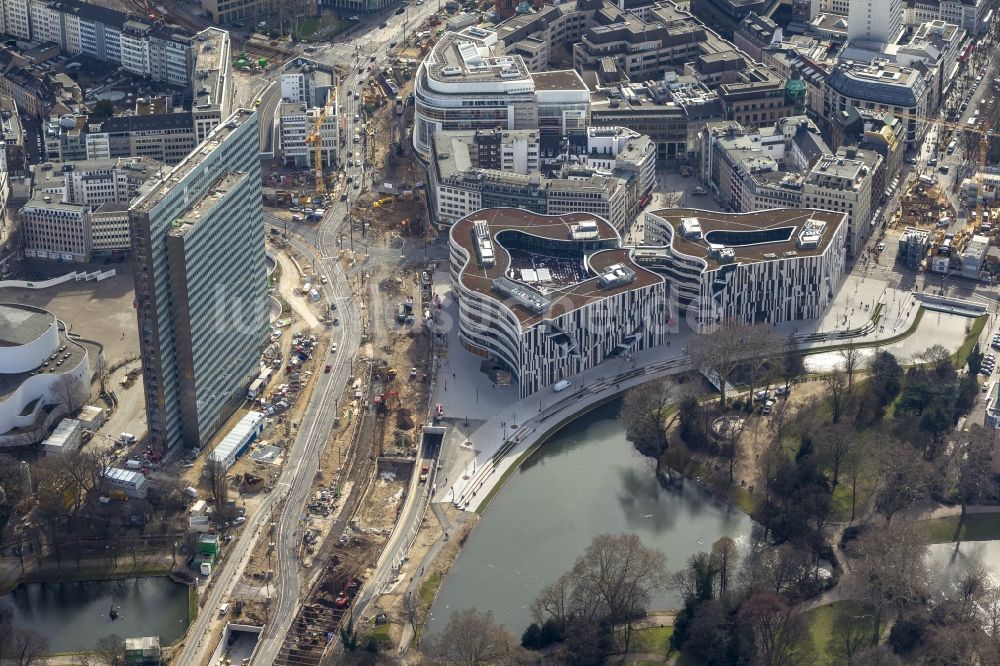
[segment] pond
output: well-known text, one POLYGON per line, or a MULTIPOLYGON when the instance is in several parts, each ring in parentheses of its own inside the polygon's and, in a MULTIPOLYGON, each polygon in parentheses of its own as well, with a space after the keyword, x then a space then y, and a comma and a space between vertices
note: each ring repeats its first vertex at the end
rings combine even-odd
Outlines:
POLYGON ((13 612, 13 626, 35 630, 48 638, 50 653, 92 650, 99 638, 111 634, 127 637, 158 635, 164 647, 180 638, 188 626, 188 588, 168 577, 159 576, 91 581, 62 581, 24 584, 0 598, 0 604, 10 607, 13 612), (119 618, 113 621, 108 615, 112 605, 119 609, 119 618))
MULTIPOLYGON (((653 461, 637 453, 625 437, 623 424, 616 418, 621 401, 615 401, 577 419, 555 435, 514 473, 480 520, 445 579, 434 604, 427 631, 440 631, 453 611, 473 607, 481 611, 492 610, 496 619, 518 636, 531 621, 529 605, 541 588, 569 569, 596 534, 634 532, 646 546, 660 548, 667 556, 670 570, 681 569, 693 553, 710 550, 713 541, 728 535, 742 545, 748 544, 753 523, 748 516, 718 500, 690 480, 667 488, 656 479, 653 461)), ((683 603, 673 591, 665 591, 653 600, 652 609, 678 609, 683 603)))

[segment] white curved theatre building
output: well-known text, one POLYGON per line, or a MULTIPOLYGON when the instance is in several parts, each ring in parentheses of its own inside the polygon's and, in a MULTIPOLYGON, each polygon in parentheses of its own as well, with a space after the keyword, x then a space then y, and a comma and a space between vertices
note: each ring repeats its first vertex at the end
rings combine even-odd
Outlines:
POLYGON ((88 397, 91 377, 87 348, 66 336, 54 314, 45 310, 25 305, 8 303, 0 305, 0 446, 26 443, 17 439, 17 435, 40 428, 66 411, 67 391, 77 392, 74 402, 83 402, 88 397))

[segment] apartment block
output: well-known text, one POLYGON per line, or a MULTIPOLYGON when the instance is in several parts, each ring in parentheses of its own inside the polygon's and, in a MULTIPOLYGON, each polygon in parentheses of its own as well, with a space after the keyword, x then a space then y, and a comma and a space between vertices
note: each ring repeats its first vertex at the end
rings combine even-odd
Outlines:
POLYGON ((657 160, 664 165, 689 162, 697 159, 698 134, 706 123, 720 121, 724 118, 723 109, 718 95, 693 76, 667 73, 661 81, 596 84, 591 97, 590 122, 592 126, 616 126, 627 127, 648 136, 656 147, 657 160))
POLYGON ((970 35, 980 36, 988 30, 990 21, 995 10, 995 4, 989 0, 909 0, 906 4, 904 15, 904 23, 909 26, 917 26, 926 22, 938 20, 961 27, 970 35))
POLYGON ((267 289, 257 113, 241 108, 215 128, 208 137, 163 180, 143 189, 129 210, 133 247, 136 256, 135 283, 148 429, 153 445, 163 449, 204 446, 245 398, 247 386, 259 373, 259 353, 268 331, 267 289))
POLYGON ((43 165, 36 174, 35 195, 19 212, 20 227, 24 236, 23 247, 26 256, 66 261, 87 262, 95 256, 127 253, 131 247, 128 214, 128 205, 147 182, 163 177, 163 164, 144 158, 81 161, 55 168, 50 164, 43 165))
POLYGON ((304 104, 309 107, 320 107, 327 103, 331 93, 335 92, 336 75, 331 67, 305 58, 297 58, 286 65, 282 68, 279 78, 282 99, 288 102, 304 104))
POLYGON ((829 118, 851 106, 878 111, 890 112, 905 118, 906 130, 904 142, 907 150, 918 148, 928 128, 927 123, 919 119, 930 113, 929 98, 930 88, 921 69, 894 64, 884 59, 876 59, 869 64, 851 61, 842 62, 832 70, 826 80, 827 84, 821 117, 829 118))
POLYGON ((876 172, 882 167, 882 157, 876 153, 850 148, 841 148, 836 155, 824 156, 812 169, 804 181, 802 189, 802 206, 808 208, 818 208, 844 213, 847 222, 846 245, 848 257, 854 258, 859 256, 875 225, 873 219, 881 193, 873 188, 876 172))
MULTIPOLYGON (((307 139, 323 113, 323 108, 317 107, 310 108, 306 104, 285 102, 279 106, 279 125, 281 158, 285 166, 314 167, 315 147, 307 144, 307 139)), ((321 147, 321 158, 324 166, 336 165, 339 145, 339 126, 336 98, 334 94, 326 108, 326 114, 318 130, 321 147)))
POLYGON ((481 208, 522 208, 546 215, 583 211, 600 215, 618 229, 624 228, 635 216, 642 200, 651 190, 655 182, 655 148, 649 138, 629 129, 593 127, 574 136, 565 147, 564 154, 546 159, 543 154, 540 132, 524 130, 480 132, 458 131, 437 133, 434 138, 435 159, 430 170, 435 217, 440 223, 449 224, 481 208))
POLYGON ((131 17, 126 13, 79 0, 0 0, 0 11, 7 34, 27 41, 56 43, 62 51, 71 55, 84 55, 119 66, 130 73, 173 85, 185 87, 189 85, 193 65, 192 37, 164 24, 131 17))

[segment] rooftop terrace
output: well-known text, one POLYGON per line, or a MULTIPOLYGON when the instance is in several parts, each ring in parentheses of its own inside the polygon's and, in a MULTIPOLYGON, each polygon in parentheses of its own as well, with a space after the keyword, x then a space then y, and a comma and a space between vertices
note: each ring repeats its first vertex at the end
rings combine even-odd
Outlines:
POLYGON ((460 279, 465 287, 490 297, 503 299, 517 316, 524 328, 544 320, 550 311, 563 313, 577 309, 587 304, 630 289, 640 288, 662 281, 662 277, 633 263, 628 248, 621 248, 619 235, 605 219, 590 214, 542 215, 519 209, 502 208, 479 211, 457 222, 451 229, 452 240, 468 250, 470 261, 462 270, 460 279), (488 230, 491 261, 479 261, 484 230, 488 230), (526 237, 557 242, 553 244, 521 242, 526 237))
POLYGON ((712 267, 725 263, 757 262, 799 256, 819 255, 825 251, 836 234, 837 227, 845 221, 844 213, 812 209, 775 209, 746 213, 724 213, 686 208, 651 211, 651 214, 667 221, 674 229, 673 248, 685 254, 703 259, 712 267), (686 232, 692 225, 690 220, 696 220, 701 233, 684 235, 682 227, 687 220, 686 232), (720 261, 719 246, 733 251, 725 261, 720 261))

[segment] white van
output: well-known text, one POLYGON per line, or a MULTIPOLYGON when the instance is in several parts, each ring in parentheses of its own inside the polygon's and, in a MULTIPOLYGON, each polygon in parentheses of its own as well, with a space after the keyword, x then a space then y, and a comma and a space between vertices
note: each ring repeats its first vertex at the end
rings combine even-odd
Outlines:
POLYGON ((563 391, 571 386, 571 382, 567 380, 561 380, 553 385, 553 391, 558 392, 563 391))
POLYGON ((228 613, 229 605, 228 603, 224 603, 220 605, 219 610, 219 614, 220 616, 224 616, 228 613))

